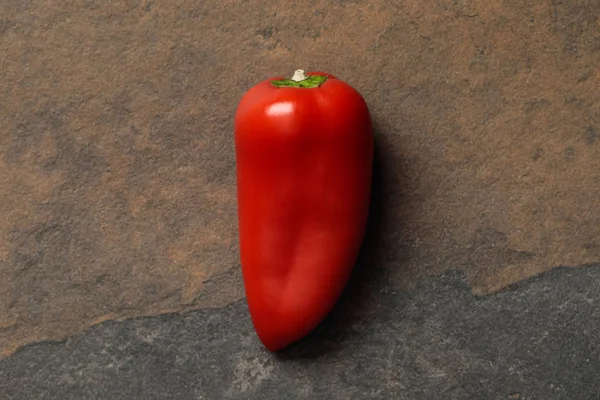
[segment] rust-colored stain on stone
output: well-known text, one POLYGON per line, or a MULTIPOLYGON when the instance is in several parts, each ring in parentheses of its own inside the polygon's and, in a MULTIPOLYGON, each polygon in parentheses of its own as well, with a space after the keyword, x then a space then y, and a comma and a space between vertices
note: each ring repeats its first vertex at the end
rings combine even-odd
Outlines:
POLYGON ((578 266, 600 261, 600 72, 600 4, 596 0, 527 2, 513 0, 411 1, 174 1, 73 2, 8 0, 0 3, 0 253, 0 353, 6 355, 26 343, 47 339, 58 340, 100 321, 226 304, 243 296, 237 253, 232 115, 242 94, 253 84, 269 76, 287 74, 298 68, 326 70, 348 81, 366 96, 377 127, 383 219, 372 264, 384 269, 397 284, 408 289, 420 276, 462 268, 476 292, 488 292, 555 266, 578 266))

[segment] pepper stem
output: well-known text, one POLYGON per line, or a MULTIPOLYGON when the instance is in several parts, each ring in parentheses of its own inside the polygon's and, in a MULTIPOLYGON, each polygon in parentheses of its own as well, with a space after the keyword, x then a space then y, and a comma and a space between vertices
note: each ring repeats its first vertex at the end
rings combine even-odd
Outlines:
POLYGON ((329 78, 327 76, 315 75, 306 75, 303 69, 299 69, 294 72, 294 76, 290 79, 276 80, 271 81, 272 85, 278 88, 290 87, 303 88, 317 88, 329 78))
POLYGON ((299 69, 295 71, 293 77, 290 79, 296 82, 299 82, 303 80, 307 79, 307 77, 302 69, 299 69))

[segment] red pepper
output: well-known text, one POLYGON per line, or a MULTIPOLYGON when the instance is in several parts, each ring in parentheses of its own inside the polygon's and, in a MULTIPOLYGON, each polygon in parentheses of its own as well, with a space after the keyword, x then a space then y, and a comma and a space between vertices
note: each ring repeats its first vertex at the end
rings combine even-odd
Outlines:
POLYGON ((370 113, 362 96, 348 84, 329 74, 318 72, 307 73, 298 69, 292 79, 276 78, 266 80, 251 88, 241 100, 235 114, 235 138, 240 258, 249 311, 258 336, 268 350, 277 351, 300 339, 314 329, 332 309, 348 281, 364 237, 370 201, 374 144, 370 113))

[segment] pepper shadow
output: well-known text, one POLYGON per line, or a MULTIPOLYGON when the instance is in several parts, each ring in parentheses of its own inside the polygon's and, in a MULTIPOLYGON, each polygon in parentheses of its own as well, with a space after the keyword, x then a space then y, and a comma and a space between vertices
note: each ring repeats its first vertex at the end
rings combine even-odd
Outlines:
POLYGON ((386 244, 386 238, 391 237, 398 228, 397 218, 392 218, 392 211, 401 196, 395 171, 398 155, 394 155, 392 146, 386 145, 384 139, 390 135, 380 135, 380 129, 375 127, 374 133, 375 139, 372 188, 369 214, 365 236, 357 261, 348 283, 335 306, 319 326, 301 340, 275 353, 280 360, 301 359, 312 359, 330 355, 343 348, 345 340, 356 332, 356 327, 368 323, 369 315, 375 314, 371 311, 377 307, 378 295, 386 290, 387 282, 385 264, 394 254, 386 244))

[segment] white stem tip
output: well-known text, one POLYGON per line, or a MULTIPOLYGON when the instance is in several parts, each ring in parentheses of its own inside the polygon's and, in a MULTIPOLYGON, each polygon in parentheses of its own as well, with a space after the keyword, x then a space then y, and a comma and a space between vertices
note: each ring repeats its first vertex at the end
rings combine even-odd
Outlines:
POLYGON ((307 79, 307 77, 302 69, 299 69, 295 71, 293 77, 290 79, 296 82, 298 82, 307 79))

